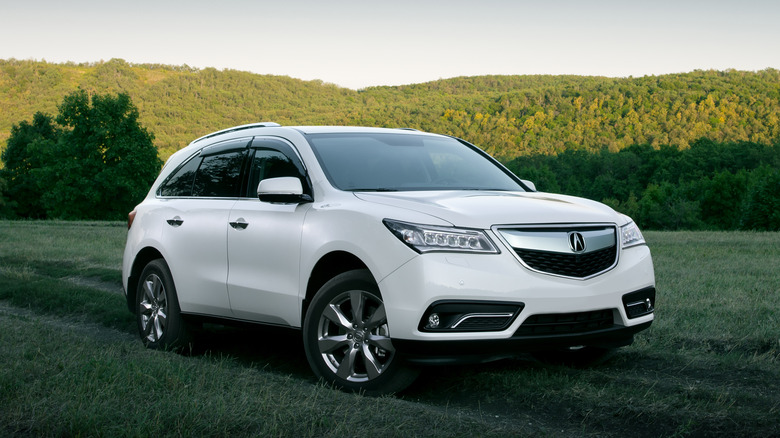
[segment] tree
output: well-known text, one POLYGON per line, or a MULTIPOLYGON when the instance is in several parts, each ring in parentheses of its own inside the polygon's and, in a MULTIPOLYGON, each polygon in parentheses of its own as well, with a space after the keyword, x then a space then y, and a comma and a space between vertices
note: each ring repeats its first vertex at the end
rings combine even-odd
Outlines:
POLYGON ((4 179, 7 187, 5 194, 9 201, 6 207, 12 210, 16 216, 31 218, 41 218, 45 216, 45 210, 40 202, 42 191, 32 171, 42 166, 40 151, 52 147, 57 141, 62 131, 55 124, 51 116, 38 112, 33 117, 32 123, 24 121, 12 126, 11 134, 7 142, 7 146, 0 157, 4 164, 4 168, 0 170, 0 178, 4 179))
POLYGON ((728 171, 717 172, 712 178, 702 178, 698 183, 700 187, 701 210, 702 220, 716 229, 725 230, 739 229, 742 212, 741 206, 745 197, 749 172, 741 168, 736 174, 728 171))
POLYGON ((741 228, 746 229, 772 231, 780 231, 780 169, 767 166, 763 166, 751 172, 745 203, 742 209, 741 228))
POLYGON ((637 223, 644 228, 660 230, 701 229, 701 222, 699 213, 700 207, 698 201, 687 199, 683 194, 687 188, 674 185, 666 181, 658 185, 650 183, 638 203, 637 223))
POLYGON ((0 218, 7 218, 13 216, 12 211, 10 204, 6 198, 7 185, 5 180, 0 176, 0 218))
POLYGON ((89 96, 83 89, 66 96, 60 106, 56 121, 62 128, 55 126, 49 116, 36 114, 32 126, 24 122, 14 129, 2 157, 6 165, 5 173, 9 175, 9 199, 17 205, 18 216, 72 219, 121 219, 141 200, 156 177, 162 163, 152 142, 154 136, 138 124, 138 111, 126 94, 89 96), (37 206, 38 210, 33 210, 31 206, 37 206))

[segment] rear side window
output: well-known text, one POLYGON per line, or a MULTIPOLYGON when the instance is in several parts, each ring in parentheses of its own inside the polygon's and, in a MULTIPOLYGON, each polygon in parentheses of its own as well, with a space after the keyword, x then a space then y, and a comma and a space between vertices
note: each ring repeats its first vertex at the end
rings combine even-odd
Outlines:
POLYGON ((178 169, 163 183, 158 191, 158 196, 171 197, 187 197, 192 196, 192 188, 195 175, 202 160, 200 156, 196 156, 190 160, 178 169))
POLYGON ((240 139, 214 145, 205 148, 198 154, 174 171, 161 185, 157 192, 158 196, 171 197, 238 197, 241 189, 243 172, 249 139, 240 139))
POLYGON ((193 183, 192 196, 201 197, 237 197, 239 193, 241 181, 241 169, 243 162, 245 151, 233 151, 204 157, 196 174, 193 183))

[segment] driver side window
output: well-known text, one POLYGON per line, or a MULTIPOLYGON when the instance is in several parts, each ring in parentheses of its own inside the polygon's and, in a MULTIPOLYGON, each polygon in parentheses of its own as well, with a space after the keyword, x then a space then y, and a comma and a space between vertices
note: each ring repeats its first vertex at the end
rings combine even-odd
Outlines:
POLYGON ((290 158, 277 150, 265 149, 257 149, 255 153, 251 168, 248 189, 248 197, 257 198, 257 189, 260 181, 270 178, 285 177, 292 177, 301 178, 302 176, 295 165, 290 158))

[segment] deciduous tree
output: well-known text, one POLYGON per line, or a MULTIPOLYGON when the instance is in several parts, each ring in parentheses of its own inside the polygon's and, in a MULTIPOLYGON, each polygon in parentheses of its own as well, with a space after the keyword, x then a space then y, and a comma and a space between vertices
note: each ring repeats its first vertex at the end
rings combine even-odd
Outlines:
POLYGON ((32 124, 22 122, 14 128, 2 157, 6 167, 2 172, 9 184, 8 197, 18 216, 72 219, 121 219, 143 198, 162 165, 152 141, 154 136, 138 123, 138 111, 126 94, 110 95, 90 95, 83 89, 66 96, 59 108, 56 125, 51 117, 36 113, 32 124))
POLYGON ((4 195, 7 199, 6 208, 14 212, 8 216, 17 216, 31 218, 41 218, 45 216, 45 210, 40 202, 42 189, 36 180, 33 170, 42 167, 41 151, 52 147, 58 139, 61 132, 51 116, 38 112, 33 117, 32 124, 25 121, 13 126, 6 147, 1 156, 4 166, 0 171, 0 178, 4 179, 7 187, 4 195))

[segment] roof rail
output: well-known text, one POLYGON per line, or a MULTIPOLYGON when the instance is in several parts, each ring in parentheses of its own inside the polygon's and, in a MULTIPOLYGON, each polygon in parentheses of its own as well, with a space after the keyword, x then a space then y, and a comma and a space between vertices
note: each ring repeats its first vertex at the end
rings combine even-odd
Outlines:
POLYGON ((205 139, 211 138, 220 135, 228 133, 247 129, 263 127, 280 127, 281 125, 277 123, 271 122, 263 122, 261 123, 255 123, 237 126, 218 131, 199 138, 190 143, 193 144, 205 139))
POLYGON ((405 127, 400 127, 395 129, 402 130, 415 131, 419 132, 420 130, 415 128, 405 127))

